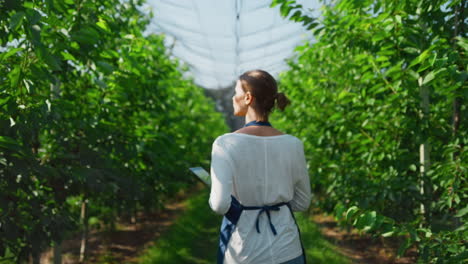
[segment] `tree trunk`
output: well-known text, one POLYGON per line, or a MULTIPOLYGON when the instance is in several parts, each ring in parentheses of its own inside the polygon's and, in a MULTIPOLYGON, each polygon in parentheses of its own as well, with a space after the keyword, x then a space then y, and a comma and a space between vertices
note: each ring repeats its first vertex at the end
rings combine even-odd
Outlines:
POLYGON ((81 208, 81 213, 80 218, 83 229, 82 232, 81 244, 80 249, 80 253, 79 262, 82 263, 85 261, 87 252, 87 248, 88 228, 88 222, 87 205, 87 201, 86 196, 83 197, 81 208))
MULTIPOLYGON (((430 147, 429 143, 426 138, 424 143, 420 145, 420 177, 419 184, 420 194, 422 198, 426 195, 424 190, 425 188, 425 175, 429 168, 430 164, 430 157, 429 155, 430 151, 430 147)), ((429 91, 428 87, 424 85, 420 85, 420 93, 421 101, 420 105, 423 111, 422 120, 423 118, 423 123, 427 124, 429 117, 429 91)), ((420 205, 420 213, 426 221, 421 221, 421 225, 428 220, 426 216, 430 213, 428 212, 423 200, 420 205)))
POLYGON ((61 257, 62 251, 62 246, 61 242, 55 242, 55 244, 53 250, 54 255, 53 258, 54 259, 53 263, 56 264, 61 264, 62 262, 62 255, 61 257))
POLYGON ((37 250, 33 250, 31 254, 32 256, 31 255, 32 259, 32 264, 40 264, 40 252, 37 250))
MULTIPOLYGON (((455 97, 453 101, 452 129, 452 137, 456 138, 460 124, 461 118, 461 112, 462 98, 457 95, 461 92, 459 87, 455 92, 455 97)), ((460 5, 455 8, 455 15, 454 36, 454 40, 458 36, 464 36, 464 27, 459 25, 465 21, 464 12, 464 5, 463 1, 460 5)), ((452 159, 455 163, 459 156, 461 151, 455 151, 452 155, 452 159)), ((457 227, 461 225, 461 220, 458 216, 454 218, 454 223, 457 227)), ((459 169, 454 173, 454 177, 461 177, 459 169)), ((458 67, 460 71, 463 71, 464 65, 459 62, 458 67)), ((464 148, 463 143, 460 143, 460 150, 464 148)), ((454 41, 453 45, 455 49, 459 49, 456 45, 454 41)))
POLYGON ((131 222, 134 226, 134 230, 137 231, 138 229, 137 224, 138 226, 137 217, 137 209, 136 202, 133 207, 131 219, 131 222))

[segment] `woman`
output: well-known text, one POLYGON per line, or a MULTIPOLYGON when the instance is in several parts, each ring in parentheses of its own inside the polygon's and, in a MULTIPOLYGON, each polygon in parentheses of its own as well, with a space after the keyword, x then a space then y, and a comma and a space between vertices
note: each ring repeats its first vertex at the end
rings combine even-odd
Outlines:
POLYGON ((233 98, 234 114, 238 116, 245 116, 246 125, 233 133, 227 133, 216 138, 212 147, 211 174, 212 185, 209 201, 210 206, 216 213, 224 215, 218 252, 218 263, 251 263, 255 264, 268 263, 305 263, 305 254, 301 243, 299 230, 296 224, 292 211, 304 211, 308 209, 311 199, 310 182, 302 142, 296 137, 274 129, 268 121, 268 117, 275 103, 281 111, 290 103, 283 93, 278 93, 276 81, 270 74, 261 70, 253 70, 242 74, 237 82, 233 98))

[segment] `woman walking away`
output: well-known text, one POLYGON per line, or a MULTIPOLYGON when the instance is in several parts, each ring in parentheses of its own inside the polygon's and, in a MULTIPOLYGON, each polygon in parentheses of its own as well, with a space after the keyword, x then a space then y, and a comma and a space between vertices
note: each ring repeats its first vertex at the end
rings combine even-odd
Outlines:
POLYGON ((216 213, 224 215, 221 230, 218 252, 218 263, 232 264, 237 263, 261 264, 266 263, 274 264, 278 263, 287 264, 306 263, 304 249, 301 242, 299 230, 292 211, 304 211, 308 209, 311 198, 310 181, 306 164, 302 141, 290 134, 285 134, 274 128, 268 121, 269 115, 275 105, 282 111, 290 102, 283 93, 278 93, 275 79, 267 72, 260 70, 254 70, 243 73, 237 82, 233 99, 234 115, 246 117, 244 127, 232 133, 227 133, 216 138, 212 146, 211 169, 211 178, 212 182, 209 205, 216 213))

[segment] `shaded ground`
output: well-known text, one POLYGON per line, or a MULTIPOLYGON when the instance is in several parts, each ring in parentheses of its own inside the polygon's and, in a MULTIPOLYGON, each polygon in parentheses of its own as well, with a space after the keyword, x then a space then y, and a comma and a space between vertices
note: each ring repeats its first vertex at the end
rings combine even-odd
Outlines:
MULTIPOLYGON (((187 209, 183 216, 181 216, 167 234, 158 241, 155 246, 149 248, 140 258, 140 263, 147 264, 153 263, 204 264, 215 263, 220 224, 222 219, 220 215, 216 215, 207 207, 208 191, 203 191, 187 200, 187 209)), ((309 220, 306 214, 297 214, 297 219, 298 223, 301 227, 303 240, 307 253, 308 263, 342 264, 351 263, 347 258, 341 255, 333 245, 322 237, 319 230, 315 224, 309 220)))
POLYGON ((185 213, 179 218, 175 222, 168 232, 151 247, 144 251, 139 259, 139 263, 146 264, 158 263, 191 264, 211 264, 216 262, 216 256, 218 233, 221 218, 210 210, 207 203, 209 192, 205 190, 187 199, 185 203, 186 209, 185 213))
POLYGON ((359 234, 355 229, 348 232, 337 226, 337 222, 331 216, 327 216, 323 214, 314 214, 310 218, 319 226, 321 234, 330 242, 337 246, 338 251, 343 255, 351 259, 353 263, 384 264, 399 264, 416 263, 417 257, 417 253, 415 248, 409 249, 403 257, 397 258, 396 253, 400 244, 398 240, 394 238, 382 238, 376 239, 366 234, 359 234))
MULTIPOLYGON (((140 213, 135 224, 124 222, 117 223, 115 231, 109 232, 97 230, 90 231, 88 242, 88 257, 86 263, 135 263, 138 256, 147 248, 152 246, 169 228, 180 215, 182 215, 186 208, 183 202, 201 188, 198 186, 186 193, 180 193, 165 206, 165 209, 158 213, 149 214, 145 215, 140 213)), ((62 245, 62 264, 77 264, 79 259, 80 241, 80 234, 77 235, 71 239, 64 241, 62 245)), ((41 255, 41 264, 53 263, 53 252, 50 250, 41 255)))
MULTIPOLYGON (((116 231, 109 233, 101 231, 94 231, 90 233, 88 263, 145 263, 204 264, 215 263, 218 235, 221 218, 210 210, 207 203, 209 191, 197 189, 185 194, 181 194, 178 198, 167 205, 165 210, 157 214, 139 216, 137 225, 125 223, 118 223, 116 231)), ((295 216, 301 228, 302 237, 307 253, 308 263, 321 263, 334 264, 357 263, 381 264, 392 263, 416 263, 416 252, 413 248, 402 258, 395 258, 398 247, 398 241, 390 239, 374 239, 364 234, 358 234, 355 230, 348 232, 339 228, 333 218, 322 214, 314 214, 309 216, 305 213, 300 213, 295 216)), ((63 263, 78 264, 79 246, 80 240, 78 235, 76 238, 66 241, 63 246, 63 263)), ((47 261, 51 259, 52 252, 47 252, 43 257, 41 263, 52 263, 47 261)))

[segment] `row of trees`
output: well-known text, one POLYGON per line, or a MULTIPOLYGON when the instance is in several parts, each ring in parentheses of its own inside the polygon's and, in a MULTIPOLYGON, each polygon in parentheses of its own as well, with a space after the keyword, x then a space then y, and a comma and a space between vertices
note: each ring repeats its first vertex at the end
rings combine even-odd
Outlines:
POLYGON ((149 210, 160 208, 166 196, 183 187, 192 177, 188 175, 187 167, 201 164, 207 165, 211 144, 216 136, 227 130, 221 114, 215 112, 213 102, 205 97, 202 89, 183 77, 179 63, 171 58, 164 46, 162 36, 142 34, 150 19, 138 10, 143 1, 100 0, 96 1, 74 0, 0 1, 0 255, 3 259, 18 262, 31 257, 38 264, 40 252, 50 245, 60 246, 61 241, 69 236, 72 230, 83 230, 84 243, 89 219, 112 224, 117 217, 130 214, 142 209, 149 210))
POLYGON ((415 0, 395 1, 391 0, 363 1, 341 0, 325 6, 321 18, 312 18, 296 1, 276 0, 272 5, 279 5, 282 15, 310 27, 317 41, 297 47, 297 57, 289 62, 291 70, 280 76, 280 88, 290 96, 293 104, 284 116, 276 116, 276 124, 291 133, 298 135, 304 142, 310 168, 314 192, 320 193, 318 205, 326 211, 332 213, 342 222, 382 237, 396 236, 405 238, 399 250, 400 255, 412 245, 417 245, 422 263, 459 263, 467 259, 468 187, 467 183, 468 157, 466 146, 468 139, 466 71, 468 42, 466 36, 466 1, 448 0, 415 0))

